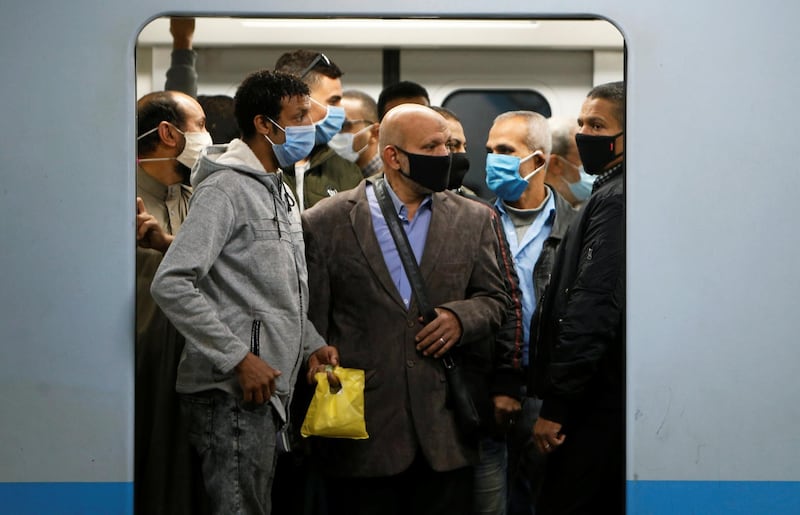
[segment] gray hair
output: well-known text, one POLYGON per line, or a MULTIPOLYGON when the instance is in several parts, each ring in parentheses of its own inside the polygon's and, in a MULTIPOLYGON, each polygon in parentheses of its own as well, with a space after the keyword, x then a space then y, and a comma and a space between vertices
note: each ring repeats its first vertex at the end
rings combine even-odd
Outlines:
POLYGON ((342 92, 342 98, 357 100, 361 105, 361 116, 364 116, 368 120, 374 123, 378 122, 378 113, 376 101, 368 94, 364 91, 353 89, 342 92))
POLYGON ((577 121, 577 117, 552 117, 548 119, 548 124, 551 132, 552 146, 551 153, 561 156, 565 156, 569 150, 578 128, 577 121))
POLYGON ((545 155, 550 154, 552 145, 550 129, 546 118, 540 114, 530 111, 519 110, 521 111, 512 111, 500 114, 494 119, 494 124, 514 118, 521 118, 526 121, 527 129, 524 140, 527 146, 533 150, 541 150, 545 155))

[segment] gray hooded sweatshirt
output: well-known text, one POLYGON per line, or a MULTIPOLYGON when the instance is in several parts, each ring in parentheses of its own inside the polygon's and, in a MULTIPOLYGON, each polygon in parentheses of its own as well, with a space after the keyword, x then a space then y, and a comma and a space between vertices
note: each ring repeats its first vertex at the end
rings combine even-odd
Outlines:
POLYGON ((187 340, 178 368, 177 392, 190 393, 219 389, 239 397, 243 395, 234 367, 251 351, 283 374, 276 379, 276 390, 270 400, 285 422, 286 411, 300 366, 315 351, 326 344, 307 318, 308 296, 306 260, 299 209, 292 207, 294 199, 277 174, 266 172, 258 159, 246 143, 236 139, 228 145, 211 146, 204 150, 192 173, 194 192, 187 217, 160 265, 151 286, 153 298, 187 340))

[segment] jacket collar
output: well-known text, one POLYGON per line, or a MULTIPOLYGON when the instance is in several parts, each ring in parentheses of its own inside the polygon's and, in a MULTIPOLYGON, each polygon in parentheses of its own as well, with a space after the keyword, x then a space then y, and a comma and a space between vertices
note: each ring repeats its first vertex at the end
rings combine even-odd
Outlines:
MULTIPOLYGON (((385 290, 395 302, 405 310, 405 305, 396 288, 387 267, 381 250, 375 235, 369 203, 366 193, 367 184, 374 186, 375 180, 384 176, 376 175, 361 182, 356 188, 355 195, 350 196, 349 201, 352 205, 349 215, 357 240, 370 267, 385 290)), ((446 238, 437 237, 444 234, 452 234, 453 229, 451 212, 452 206, 446 193, 432 193, 431 218, 422 259, 420 263, 420 272, 425 283, 429 283, 429 278, 433 271, 446 244, 446 238)), ((415 301, 409 309, 416 309, 415 301)))
MULTIPOLYGON (((331 158, 336 155, 335 151, 326 144, 322 144, 314 147, 309 155, 309 163, 308 170, 312 169, 320 165, 331 158)), ((293 177, 295 176, 295 167, 294 164, 287 167, 283 167, 282 170, 289 175, 293 177)))
POLYGON ((568 202, 552 188, 548 185, 555 199, 556 208, 555 211, 555 220, 550 233, 550 238, 562 239, 567 231, 569 225, 577 212, 569 202, 568 202))

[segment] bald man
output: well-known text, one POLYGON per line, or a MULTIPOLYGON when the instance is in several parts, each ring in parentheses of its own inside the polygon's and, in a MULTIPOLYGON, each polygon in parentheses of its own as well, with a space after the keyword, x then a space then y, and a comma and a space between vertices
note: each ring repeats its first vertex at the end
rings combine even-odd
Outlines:
POLYGON ((446 354, 469 352, 477 342, 483 342, 499 327, 509 301, 496 258, 496 241, 489 208, 446 191, 450 165, 447 142, 451 134, 443 117, 425 106, 402 105, 387 113, 380 127, 379 151, 383 162, 383 176, 369 179, 355 189, 324 200, 303 215, 310 288, 309 318, 328 342, 339 349, 342 364, 366 371, 365 406, 368 440, 326 440, 320 443, 320 457, 332 476, 330 505, 334 514, 413 514, 471 513, 472 468, 477 459, 477 440, 468 439, 461 431, 446 398, 447 386, 440 358, 446 354), (374 192, 377 187, 384 187, 414 252, 429 299, 438 316, 425 325, 374 192))

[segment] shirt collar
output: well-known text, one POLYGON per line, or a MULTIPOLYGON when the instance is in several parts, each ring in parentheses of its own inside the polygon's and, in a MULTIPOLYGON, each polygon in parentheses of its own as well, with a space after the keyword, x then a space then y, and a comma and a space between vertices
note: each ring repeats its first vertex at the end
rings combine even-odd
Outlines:
MULTIPOLYGON (((394 192, 389 183, 384 176, 384 182, 386 186, 386 190, 389 194, 391 200, 398 215, 405 218, 407 213, 407 209, 405 205, 394 192)), ((429 194, 425 196, 419 207, 419 210, 426 208, 430 209, 432 202, 432 195, 429 194)))
POLYGON ((137 165, 137 187, 147 192, 155 198, 167 200, 171 192, 177 194, 176 190, 186 189, 191 191, 191 187, 187 185, 180 183, 167 186, 157 180, 146 172, 142 167, 137 165))

